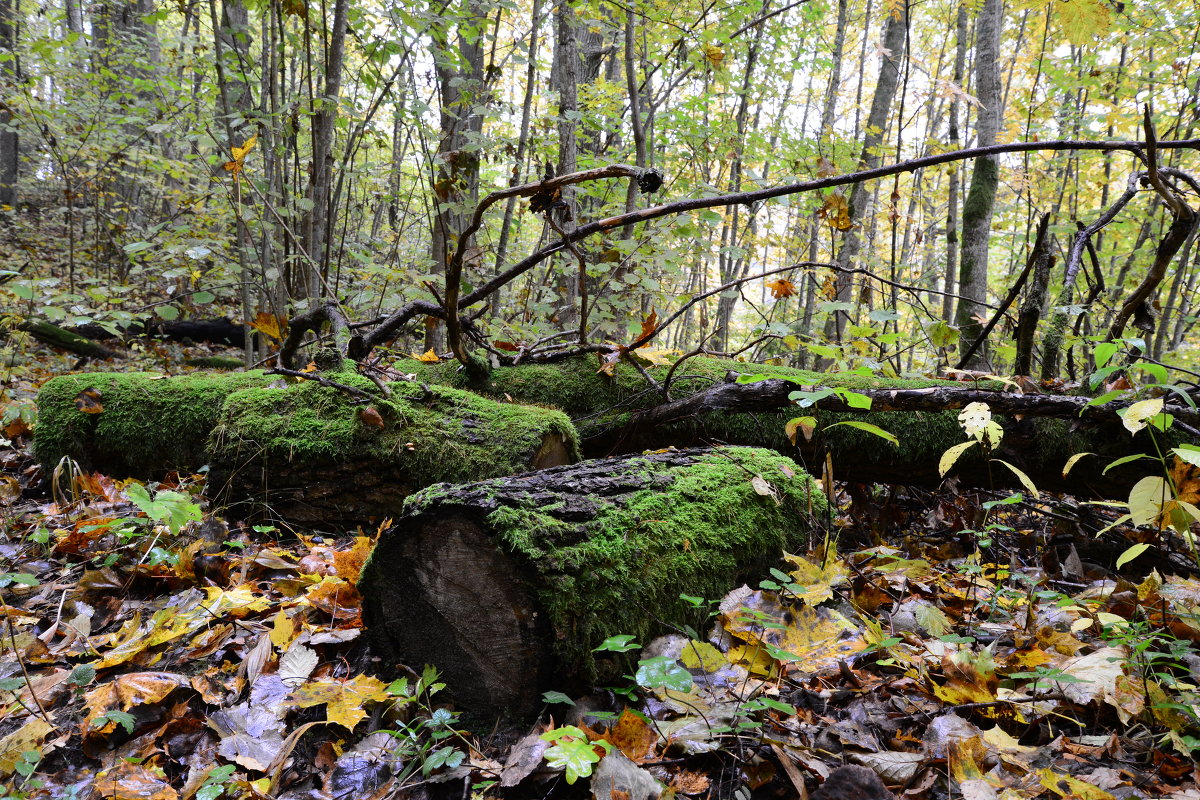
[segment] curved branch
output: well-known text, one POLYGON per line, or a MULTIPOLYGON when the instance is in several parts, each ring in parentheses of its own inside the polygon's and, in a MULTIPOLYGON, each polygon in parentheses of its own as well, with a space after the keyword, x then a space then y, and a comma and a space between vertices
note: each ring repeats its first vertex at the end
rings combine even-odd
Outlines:
MULTIPOLYGON (((841 175, 799 182, 752 191, 681 200, 618 215, 578 226, 568 237, 573 243, 599 232, 675 214, 714 207, 753 203, 788 195, 851 184, 924 168, 997 154, 1046 151, 1127 151, 1144 160, 1145 141, 1127 141, 1053 140, 1053 141, 1004 144, 973 148, 912 159, 894 164, 841 175)), ((459 300, 459 308, 478 302, 564 248, 566 243, 559 241, 542 248, 480 286, 459 300)), ((1159 149, 1200 149, 1200 139, 1156 143, 1159 149)))

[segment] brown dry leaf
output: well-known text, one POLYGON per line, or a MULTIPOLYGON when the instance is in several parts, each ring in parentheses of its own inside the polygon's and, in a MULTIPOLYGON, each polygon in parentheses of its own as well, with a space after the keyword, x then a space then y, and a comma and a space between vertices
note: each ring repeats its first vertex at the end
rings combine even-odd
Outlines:
POLYGON ((1175 501, 1200 504, 1200 468, 1183 460, 1176 456, 1171 471, 1172 480, 1176 489, 1175 501))
POLYGON ((626 708, 611 729, 596 738, 606 740, 615 746, 634 763, 645 762, 653 752, 659 738, 657 731, 647 723, 642 715, 626 708))
POLYGON ((627 351, 622 347, 601 355, 601 366, 596 372, 605 374, 611 377, 614 376, 615 369, 623 353, 627 351))
POLYGON ((359 410, 358 414, 360 422, 366 426, 381 429, 386 427, 384 420, 378 411, 373 407, 364 407, 359 410))
POLYGON ((702 795, 707 791, 711 783, 711 779, 706 774, 681 769, 678 773, 672 774, 669 787, 678 793, 688 795, 702 795))
POLYGON ((827 196, 821 208, 817 212, 819 218, 823 219, 837 231, 849 231, 854 225, 850 217, 849 205, 846 197, 839 192, 833 192, 827 196))
POLYGON ((177 800, 178 794, 170 785, 161 769, 144 763, 136 764, 121 760, 117 765, 99 774, 93 785, 93 796, 110 800, 177 800))
POLYGON ((816 173, 819 178, 823 178, 830 177, 837 174, 837 169, 829 159, 822 155, 817 159, 817 169, 816 173))
POLYGON ((820 294, 823 299, 831 301, 835 300, 837 296, 837 285, 835 277, 831 275, 825 278, 820 289, 820 294))
POLYGON ((76 409, 86 414, 96 414, 103 413, 105 409, 102 403, 102 393, 97 389, 93 387, 83 390, 77 394, 74 402, 76 409))
POLYGON ((498 340, 493 342, 493 347, 500 350, 512 352, 519 352, 519 346, 511 342, 498 340))
POLYGON ((766 283, 766 288, 768 288, 775 299, 782 299, 796 295, 796 288, 793 282, 784 278, 776 280, 766 283))
POLYGON ((255 320, 247 322, 250 327, 275 341, 281 341, 286 327, 286 320, 268 312, 261 311, 256 313, 255 320))
POLYGON ((385 700, 389 697, 385 683, 376 678, 365 675, 358 675, 346 681, 329 680, 309 682, 295 691, 292 696, 292 701, 301 708, 325 704, 326 708, 326 718, 351 730, 367 715, 364 705, 385 700))
MULTIPOLYGON (((138 672, 118 676, 110 682, 102 685, 86 694, 84 699, 88 709, 84 724, 85 731, 92 731, 92 722, 111 710, 127 711, 135 706, 143 706, 160 702, 176 689, 190 684, 184 676, 165 672, 138 672)), ((111 720, 100 731, 109 732, 116 726, 111 720)))

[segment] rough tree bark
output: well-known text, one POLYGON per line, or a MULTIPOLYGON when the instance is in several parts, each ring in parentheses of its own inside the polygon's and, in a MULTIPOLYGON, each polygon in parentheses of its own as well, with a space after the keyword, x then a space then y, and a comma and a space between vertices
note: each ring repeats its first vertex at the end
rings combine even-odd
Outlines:
MULTIPOLYGON (((999 175, 998 160, 993 155, 976 159, 963 209, 961 256, 959 278, 959 302, 955 317, 960 331, 960 352, 964 352, 978 337, 984 324, 975 317, 982 311, 987 296, 988 260, 991 222, 999 175)), ((1002 103, 999 64, 999 48, 1003 17, 1002 0, 985 0, 977 19, 975 52, 976 92, 980 104, 976 128, 977 147, 986 147, 995 143, 1002 119, 1002 103)), ((983 366, 987 360, 985 343, 967 363, 959 363, 959 368, 983 366)))
MULTIPOLYGON (((907 22, 904 4, 887 14, 883 33, 880 72, 867 121, 858 169, 874 169, 881 162, 881 149, 892 104, 899 83, 899 66, 905 56, 907 22)), ((853 225, 847 232, 843 243, 837 254, 837 265, 846 268, 854 266, 862 245, 859 229, 868 217, 871 191, 866 182, 856 182, 852 188, 848 204, 850 220, 853 225)), ((840 311, 831 315, 826 326, 826 335, 829 340, 841 343, 847 319, 846 313, 840 311)), ((851 296, 851 275, 841 272, 837 278, 837 301, 848 302, 851 296)))
POLYGON ((740 583, 761 576, 787 549, 801 547, 827 507, 819 486, 787 459, 757 448, 675 451, 594 461, 463 486, 434 486, 410 498, 404 515, 382 535, 358 583, 372 649, 386 665, 437 663, 460 705, 478 713, 536 714, 546 688, 575 689, 574 682, 616 679, 622 673, 617 665, 598 660, 592 650, 608 636, 627 633, 643 643, 672 623, 702 626, 705 620, 679 598, 680 586, 694 595, 717 599, 740 583))

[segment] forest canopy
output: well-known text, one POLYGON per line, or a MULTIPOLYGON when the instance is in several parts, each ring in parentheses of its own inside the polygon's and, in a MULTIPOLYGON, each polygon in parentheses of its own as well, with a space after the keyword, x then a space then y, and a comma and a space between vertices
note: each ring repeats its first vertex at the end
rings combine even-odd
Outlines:
POLYGON ((816 0, 788 3, 445 2, 427 7, 345 0, 314 6, 300 0, 65 3, 0 2, 0 46, 6 102, 0 117, 0 183, 11 253, 0 279, 6 308, 68 328, 94 322, 115 333, 135 323, 224 314, 258 329, 257 361, 281 343, 287 318, 327 306, 352 323, 390 321, 368 341, 418 353, 537 358, 638 340, 651 354, 700 350, 811 365, 929 374, 946 365, 1081 380, 1112 357, 1094 358, 1096 342, 1185 367, 1197 302, 1191 145, 1198 114, 1197 4, 1114 4, 1100 0, 933 3, 816 0))

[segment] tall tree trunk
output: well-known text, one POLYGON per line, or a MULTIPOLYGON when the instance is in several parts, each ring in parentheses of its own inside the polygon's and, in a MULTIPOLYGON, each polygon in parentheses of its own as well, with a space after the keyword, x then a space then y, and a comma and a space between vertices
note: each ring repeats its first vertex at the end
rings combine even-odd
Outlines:
MULTIPOLYGON (((18 179, 19 139, 11 107, 5 102, 0 102, 0 207, 15 208, 18 196, 18 179)), ((0 0, 0 52, 7 56, 0 65, 0 94, 10 97, 14 95, 19 76, 16 49, 17 30, 15 13, 17 0, 0 0)))
POLYGON ((345 56, 345 41, 349 0, 335 0, 332 22, 327 33, 327 43, 324 67, 324 86, 320 97, 316 99, 317 108, 312 116, 312 173, 306 197, 311 203, 304 220, 304 246, 310 260, 305 288, 308 299, 314 303, 323 293, 323 281, 328 272, 331 254, 329 243, 330 220, 334 210, 329 207, 334 174, 334 130, 338 112, 345 56))
MULTIPOLYGON (((960 330, 960 352, 965 352, 982 331, 983 324, 975 316, 983 311, 987 293, 988 257, 991 222, 999 175, 997 158, 993 155, 976 159, 963 211, 963 239, 959 277, 959 304, 955 318, 960 330)), ((981 147, 995 144, 1002 118, 999 48, 1003 17, 1002 0, 985 0, 976 24, 975 68, 976 72, 976 95, 981 105, 977 116, 976 145, 981 147)), ((980 346, 968 364, 959 366, 981 366, 987 361, 986 346, 980 346)))
MULTIPOLYGON (((893 100, 899 84, 899 65, 905 56, 906 36, 906 8, 902 6, 897 11, 885 15, 880 71, 867 121, 858 169, 869 169, 879 165, 881 157, 881 149, 893 100)), ((852 267, 858 258, 862 245, 861 229, 869 217, 871 191, 863 181, 854 185, 848 202, 850 219, 853 225, 846 233, 843 243, 837 254, 837 265, 847 268, 852 267)), ((830 316, 826 325, 826 338, 838 342, 842 340, 847 317, 844 312, 838 311, 830 316)), ((836 284, 838 301, 847 302, 851 299, 851 276, 839 273, 836 284)))
MULTIPOLYGON (((960 165, 951 165, 948 176, 948 199, 946 237, 946 267, 943 284, 942 319, 949 324, 953 321, 954 300, 953 295, 956 284, 956 276, 959 241, 958 229, 960 165)), ((966 45, 968 34, 968 18, 965 4, 959 4, 956 16, 956 47, 953 76, 955 87, 962 88, 965 72, 966 45)), ((957 150, 961 145, 959 122, 959 100, 956 93, 950 100, 948 131, 948 145, 951 150, 957 150)))
MULTIPOLYGON (((436 272, 445 274, 450 254, 470 219, 470 209, 479 194, 479 136, 482 130, 483 118, 480 108, 484 101, 484 49, 481 31, 487 18, 484 5, 476 0, 466 0, 455 34, 454 53, 450 41, 450 30, 434 31, 433 54, 437 71, 440 106, 440 135, 433 176, 433 198, 435 210, 431 231, 432 255, 436 272)), ((427 323, 425 342, 427 349, 442 350, 443 327, 434 323, 427 323)))
MULTIPOLYGON (((555 87, 559 97, 557 128, 559 150, 556 173, 560 175, 576 172, 578 163, 579 133, 578 89, 580 65, 575 8, 566 0, 555 0, 555 46, 553 70, 555 87)), ((564 329, 572 326, 577 319, 581 283, 586 276, 577 273, 578 265, 573 259, 564 267, 557 315, 558 324, 564 329)), ((566 186, 561 193, 562 207, 550 211, 563 231, 568 231, 575 226, 578 210, 574 187, 566 186)))

